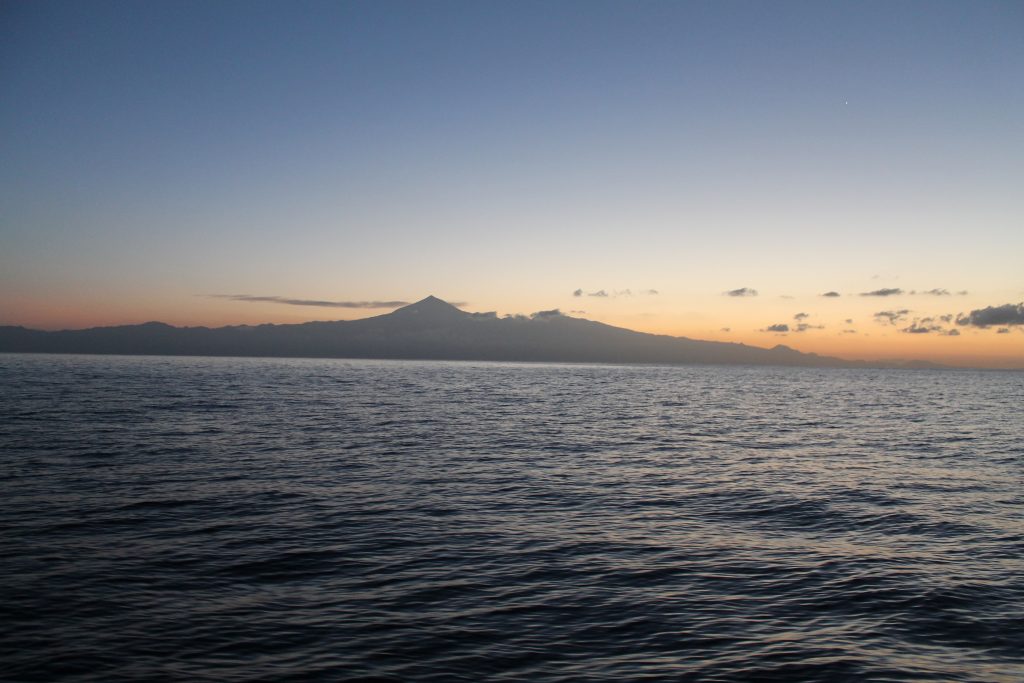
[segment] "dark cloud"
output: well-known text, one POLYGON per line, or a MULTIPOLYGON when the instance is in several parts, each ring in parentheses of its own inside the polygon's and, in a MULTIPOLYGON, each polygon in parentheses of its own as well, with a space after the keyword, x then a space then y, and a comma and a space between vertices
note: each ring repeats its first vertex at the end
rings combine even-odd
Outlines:
POLYGON ((768 326, 768 327, 761 331, 781 333, 790 332, 789 324, 781 323, 768 326))
POLYGON ((864 292, 860 293, 860 296, 864 296, 885 297, 889 296, 900 295, 905 292, 899 288, 883 288, 881 289, 875 290, 868 292, 864 292))
POLYGON ((587 296, 593 297, 606 298, 610 295, 603 289, 595 292, 588 293, 587 296))
POLYGON ((753 297, 758 295, 757 290, 747 287, 743 287, 738 289, 730 290, 723 293, 727 296, 734 297, 753 297))
POLYGON ((939 316, 939 320, 943 322, 948 324, 948 323, 952 322, 954 316, 952 314, 949 314, 945 315, 939 316))
POLYGON ((948 329, 937 323, 935 318, 931 317, 925 317, 923 318, 915 318, 911 324, 907 327, 900 329, 901 332, 909 334, 921 334, 934 333, 949 336, 959 336, 959 331, 955 329, 948 329))
POLYGON ((1018 304, 1007 304, 1000 306, 992 306, 981 309, 972 310, 968 315, 961 314, 956 317, 956 324, 963 326, 967 325, 984 328, 995 325, 1005 326, 1024 325, 1024 303, 1018 304))
POLYGON ((881 311, 874 314, 876 322, 894 325, 898 322, 902 322, 906 320, 906 318, 910 311, 907 309, 901 309, 899 310, 881 311))
POLYGON ((801 321, 811 316, 807 313, 803 312, 799 312, 793 316, 793 319, 797 321, 801 321))
POLYGON ((563 315, 559 309, 553 309, 549 310, 540 311, 533 313, 530 317, 534 319, 542 319, 546 318, 559 317, 563 315))
POLYGON ((833 298, 842 296, 838 292, 834 291, 827 291, 819 296, 833 298))
POLYGON ((803 332, 809 329, 825 329, 824 325, 812 325, 805 323, 799 323, 794 330, 796 332, 803 332))
POLYGON ((996 330, 997 334, 1006 334, 1010 333, 1011 329, 1005 327, 1004 328, 1000 328, 996 330))
POLYGON ((584 294, 582 289, 578 289, 574 290, 573 295, 575 297, 580 297, 584 294))
MULTIPOLYGON (((208 295, 213 298, 220 298, 234 301, 258 303, 273 303, 297 306, 361 309, 374 309, 397 308, 406 305, 410 302, 402 301, 335 301, 298 299, 276 296, 257 296, 241 294, 230 295, 226 294, 208 295)), ((453 302, 453 305, 460 306, 465 304, 461 302, 453 302)))
POLYGON ((948 290, 941 288, 936 288, 930 290, 919 292, 919 294, 927 295, 940 296, 950 296, 950 292, 948 290))

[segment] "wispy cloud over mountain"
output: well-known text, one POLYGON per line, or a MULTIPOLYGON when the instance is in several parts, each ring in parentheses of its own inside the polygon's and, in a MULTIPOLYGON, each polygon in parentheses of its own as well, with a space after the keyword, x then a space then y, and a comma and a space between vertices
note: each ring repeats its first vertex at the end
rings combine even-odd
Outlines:
POLYGON ((213 298, 227 299, 234 301, 253 303, 272 303, 298 306, 358 309, 376 309, 397 308, 406 305, 410 302, 402 301, 336 301, 292 298, 276 296, 257 296, 245 294, 215 294, 207 296, 213 298))

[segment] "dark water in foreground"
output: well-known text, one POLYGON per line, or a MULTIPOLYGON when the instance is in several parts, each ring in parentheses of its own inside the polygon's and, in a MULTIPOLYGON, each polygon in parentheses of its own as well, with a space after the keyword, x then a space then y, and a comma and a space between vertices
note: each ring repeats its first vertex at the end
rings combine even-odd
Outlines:
POLYGON ((89 357, 0 355, 0 451, 2 455, 0 650, 2 680, 148 681, 425 680, 615 681, 624 680, 1021 681, 1024 676, 1024 377, 1021 373, 789 369, 736 367, 633 367, 292 360, 89 357))

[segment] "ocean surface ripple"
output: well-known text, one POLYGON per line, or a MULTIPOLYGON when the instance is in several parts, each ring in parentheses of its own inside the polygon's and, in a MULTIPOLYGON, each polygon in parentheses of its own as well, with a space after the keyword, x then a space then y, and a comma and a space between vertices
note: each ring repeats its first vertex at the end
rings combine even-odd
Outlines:
POLYGON ((11 681, 623 681, 1022 681, 1024 675, 1024 374, 1014 372, 630 366, 0 355, 0 565, 4 570, 0 614, 1 679, 11 681))

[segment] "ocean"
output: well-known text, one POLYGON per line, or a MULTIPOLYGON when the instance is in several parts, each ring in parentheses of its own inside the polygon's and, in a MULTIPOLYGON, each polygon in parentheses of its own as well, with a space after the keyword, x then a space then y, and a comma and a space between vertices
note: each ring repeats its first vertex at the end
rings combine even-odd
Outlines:
POLYGON ((0 355, 0 567, 0 680, 13 681, 1022 681, 1024 665, 1024 372, 812 369, 733 366, 627 366, 378 361, 24 355, 0 355))

